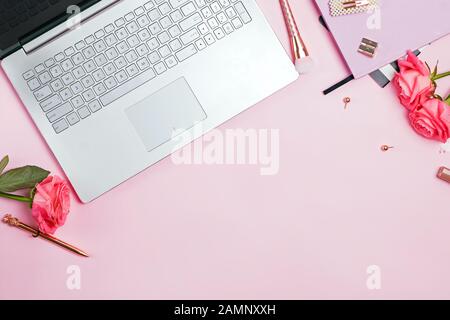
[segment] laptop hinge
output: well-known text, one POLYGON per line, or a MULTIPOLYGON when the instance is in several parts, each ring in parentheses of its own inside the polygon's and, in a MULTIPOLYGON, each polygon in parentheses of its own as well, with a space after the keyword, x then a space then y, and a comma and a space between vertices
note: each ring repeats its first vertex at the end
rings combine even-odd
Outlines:
POLYGON ((84 10, 78 13, 75 7, 68 7, 68 14, 73 14, 70 18, 52 27, 47 26, 47 30, 42 30, 41 35, 33 39, 28 38, 21 40, 23 50, 27 54, 29 54, 53 41, 68 32, 76 28, 90 19, 122 0, 102 0, 84 10))

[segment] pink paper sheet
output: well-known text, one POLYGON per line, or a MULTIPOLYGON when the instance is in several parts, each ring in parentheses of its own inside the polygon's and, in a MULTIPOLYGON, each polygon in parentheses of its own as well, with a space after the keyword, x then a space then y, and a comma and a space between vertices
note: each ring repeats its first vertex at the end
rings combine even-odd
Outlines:
POLYGON ((359 78, 403 56, 408 49, 415 50, 450 33, 450 20, 448 16, 450 9, 450 0, 379 0, 379 8, 366 13, 332 17, 329 8, 329 0, 316 0, 317 4, 323 15, 347 63, 355 78, 359 78), (365 37, 380 43, 376 55, 372 58, 365 56, 357 51, 361 40, 365 37))

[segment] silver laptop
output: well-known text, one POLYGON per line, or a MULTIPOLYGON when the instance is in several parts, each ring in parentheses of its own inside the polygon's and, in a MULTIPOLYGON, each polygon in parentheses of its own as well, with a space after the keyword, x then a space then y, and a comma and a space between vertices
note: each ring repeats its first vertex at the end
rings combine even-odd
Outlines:
POLYGON ((297 79, 298 75, 285 51, 274 34, 254 0, 108 0, 98 1, 68 0, 34 0, 20 1, 0 0, 5 19, 0 22, 0 54, 2 66, 28 111, 70 180, 81 201, 89 202, 195 139, 297 79))

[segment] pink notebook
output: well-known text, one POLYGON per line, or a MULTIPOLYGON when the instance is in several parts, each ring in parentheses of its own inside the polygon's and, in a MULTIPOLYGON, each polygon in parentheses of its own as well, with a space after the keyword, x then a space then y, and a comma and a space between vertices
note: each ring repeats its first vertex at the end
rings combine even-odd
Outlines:
POLYGON ((360 78, 399 58, 404 55, 408 49, 416 50, 450 33, 450 0, 378 0, 379 8, 366 13, 339 16, 333 17, 330 13, 329 0, 315 0, 347 63, 355 78, 360 78), (378 42, 377 54, 372 58, 365 56, 357 51, 363 37, 378 42), (379 25, 372 23, 368 24, 368 20, 373 21, 375 16, 379 16, 379 25))

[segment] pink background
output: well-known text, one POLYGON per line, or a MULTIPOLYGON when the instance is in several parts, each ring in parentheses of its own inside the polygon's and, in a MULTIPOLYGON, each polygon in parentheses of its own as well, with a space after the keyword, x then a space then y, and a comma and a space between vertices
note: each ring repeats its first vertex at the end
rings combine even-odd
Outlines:
MULTIPOLYGON (((44 299, 49 298, 78 299, 84 298, 213 299, 259 299, 352 298, 362 299, 401 298, 450 298, 450 220, 449 185, 434 177, 440 165, 450 166, 450 153, 439 154, 440 144, 422 139, 412 131, 391 87, 382 90, 369 77, 359 80, 326 97, 320 91, 348 75, 330 35, 317 23, 318 12, 310 0, 292 1, 292 6, 317 65, 315 71, 224 125, 220 128, 280 129, 280 173, 275 176, 261 176, 257 166, 175 166, 168 158, 87 206, 75 200, 68 222, 56 235, 79 246, 93 255, 88 259, 78 257, 5 225, 0 225, 0 298, 44 299), (81 291, 66 289, 66 268, 77 264, 81 269, 81 291), (377 264, 381 269, 382 290, 368 290, 366 268, 377 264), (344 110, 342 100, 346 96, 353 98, 348 110, 344 110), (384 154, 379 147, 385 143, 396 148, 384 154)), ((61 170, 4 75, 0 72, 0 154, 10 154, 13 166, 36 164, 60 174, 61 170)), ((439 58, 442 71, 450 69, 449 37, 440 40, 427 49, 421 57, 433 65, 439 58)), ((276 0, 259 0, 260 4, 283 44, 289 49, 281 13, 276 0)), ((0 199, 0 214, 11 213, 31 224, 30 211, 24 205, 0 199)), ((441 88, 450 88, 450 81, 441 81, 441 88)))

